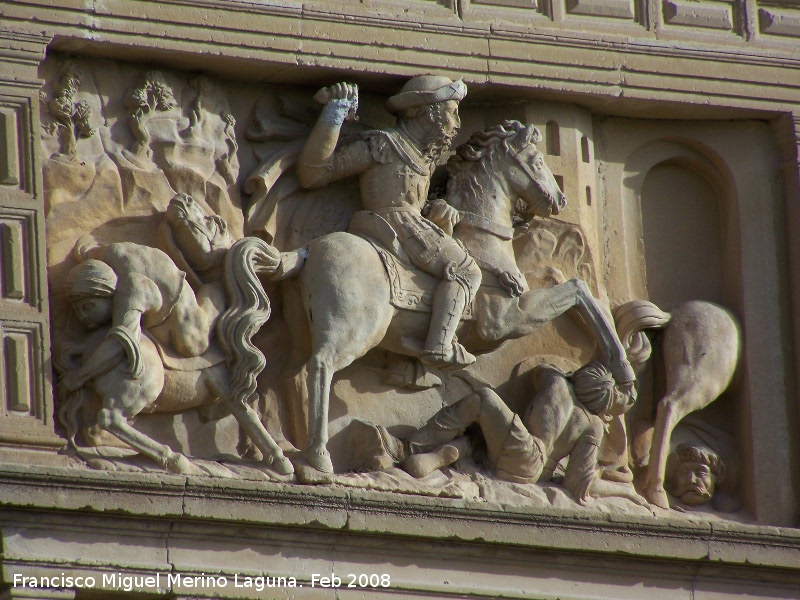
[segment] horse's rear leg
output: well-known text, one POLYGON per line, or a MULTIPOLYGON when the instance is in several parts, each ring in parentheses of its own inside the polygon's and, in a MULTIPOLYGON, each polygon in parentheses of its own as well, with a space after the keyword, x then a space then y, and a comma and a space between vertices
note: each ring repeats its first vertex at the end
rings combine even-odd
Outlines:
POLYGON ((667 459, 669 452, 669 444, 673 429, 686 413, 684 408, 692 400, 687 396, 677 393, 669 393, 659 402, 658 407, 644 489, 644 495, 652 503, 664 509, 669 509, 669 503, 667 495, 664 489, 664 483, 667 459))
POLYGON ((235 400, 227 400, 232 413, 246 433, 263 455, 265 464, 272 466, 278 473, 287 475, 295 472, 292 463, 286 458, 281 449, 263 425, 258 415, 250 406, 243 402, 235 400))
POLYGON ((388 328, 392 312, 385 311, 384 315, 376 314, 370 324, 374 324, 378 327, 343 330, 339 335, 331 336, 323 343, 321 348, 315 350, 305 367, 308 374, 309 414, 308 442, 300 456, 313 468, 324 473, 333 473, 331 458, 327 448, 329 436, 328 428, 329 400, 333 376, 359 358, 368 350, 376 346, 388 328))
POLYGON ((131 426, 122 410, 118 408, 105 408, 100 411, 98 418, 98 424, 101 428, 110 432, 123 441, 172 473, 185 474, 204 474, 201 470, 196 467, 182 454, 171 450, 168 446, 161 444, 141 433, 131 426))
POLYGON ((206 382, 212 397, 223 398, 234 416, 246 434, 262 453, 264 463, 271 466, 279 473, 288 475, 294 472, 292 464, 284 455, 281 449, 264 426, 257 412, 242 398, 231 398, 231 393, 225 379, 229 374, 227 369, 216 367, 213 372, 207 372, 208 378, 206 382))
POLYGON ((302 451, 301 455, 306 462, 316 470, 326 473, 334 473, 330 455, 327 449, 328 433, 329 398, 332 380, 336 370, 333 366, 331 360, 326 358, 324 353, 316 353, 307 364, 306 368, 308 375, 309 411, 309 436, 306 448, 302 451))

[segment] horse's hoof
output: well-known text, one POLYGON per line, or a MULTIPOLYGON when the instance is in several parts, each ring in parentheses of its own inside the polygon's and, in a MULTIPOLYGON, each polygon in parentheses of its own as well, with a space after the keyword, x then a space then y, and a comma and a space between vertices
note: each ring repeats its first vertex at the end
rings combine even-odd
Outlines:
POLYGON ((175 453, 175 455, 167 460, 167 469, 170 473, 184 475, 204 475, 205 473, 198 467, 191 462, 187 457, 180 453, 175 453))
POLYGON ((663 509, 670 509, 669 499, 663 488, 652 488, 644 490, 644 495, 650 503, 663 509))
POLYGON ((296 471, 296 475, 298 483, 306 485, 328 485, 334 483, 336 476, 332 473, 325 473, 313 468, 303 461, 298 461, 295 465, 296 471))
POLYGON ((294 473, 294 467, 290 460, 284 456, 275 457, 271 463, 271 468, 280 474, 285 475, 290 475, 294 473))
POLYGON ((321 450, 316 450, 308 448, 299 453, 299 455, 309 466, 318 471, 323 473, 332 474, 334 471, 329 452, 325 449, 321 450))

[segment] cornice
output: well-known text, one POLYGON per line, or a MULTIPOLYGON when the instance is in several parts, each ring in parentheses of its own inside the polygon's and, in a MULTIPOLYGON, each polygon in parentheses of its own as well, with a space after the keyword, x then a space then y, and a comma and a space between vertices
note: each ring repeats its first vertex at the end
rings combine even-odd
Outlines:
POLYGON ((165 60, 172 51, 177 56, 194 56, 195 66, 225 57, 238 62, 242 74, 252 65, 255 79, 275 81, 308 66, 380 74, 404 74, 443 67, 477 83, 486 82, 535 89, 554 85, 570 94, 582 94, 707 105, 710 97, 721 106, 755 108, 781 112, 800 102, 800 56, 789 45, 785 50, 761 46, 739 39, 722 43, 667 40, 641 27, 641 37, 625 29, 579 30, 545 21, 528 24, 463 20, 445 6, 425 2, 427 13, 411 6, 408 12, 371 9, 368 5, 343 2, 333 10, 319 3, 292 1, 247 2, 235 0, 164 0, 160 2, 119 0, 100 4, 74 0, 55 10, 35 0, 7 0, 1 13, 16 29, 33 27, 25 21, 36 11, 36 27, 55 37, 54 49, 83 53, 95 45, 100 56, 108 46, 137 47, 136 60, 165 60), (208 11, 208 18, 196 23, 197 9, 208 11), (408 32, 406 36, 379 35, 383 31, 408 32), (187 8, 185 18, 169 7, 187 8), (273 60, 273 71, 262 71, 273 60), (432 35, 438 38, 435 49, 431 45, 432 35))
POLYGON ((520 547, 561 552, 593 553, 608 556, 623 552, 646 558, 676 561, 709 561, 719 565, 800 570, 800 530, 759 526, 727 521, 710 521, 600 513, 587 510, 568 511, 552 509, 510 507, 461 499, 419 496, 336 487, 319 487, 281 483, 186 477, 146 473, 112 473, 70 468, 2 465, 0 469, 0 504, 5 512, 35 510, 53 515, 90 514, 223 525, 288 528, 357 534, 520 547))

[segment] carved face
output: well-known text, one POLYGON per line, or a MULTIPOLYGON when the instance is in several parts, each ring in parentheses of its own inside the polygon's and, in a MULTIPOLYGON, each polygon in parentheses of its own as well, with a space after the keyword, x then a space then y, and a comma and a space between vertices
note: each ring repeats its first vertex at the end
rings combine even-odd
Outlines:
POLYGON ((716 485, 716 478, 708 465, 702 462, 690 461, 682 461, 677 467, 671 478, 671 493, 688 506, 695 506, 711 501, 716 485))
POLYGON ((452 140, 459 131, 461 123, 458 108, 458 102, 451 100, 442 103, 439 113, 438 122, 442 133, 448 140, 452 140))
POLYGON ((232 243, 224 220, 217 216, 206 216, 199 204, 189 196, 182 194, 178 194, 170 201, 166 213, 166 217, 171 229, 177 245, 192 268, 198 271, 206 270, 214 266, 221 258, 232 243))
POLYGON ((87 329, 91 330, 96 329, 105 324, 110 322, 112 314, 112 302, 111 298, 105 297, 86 297, 74 301, 72 304, 73 311, 78 319, 87 329))
POLYGON ((634 404, 637 396, 634 383, 628 384, 616 384, 612 390, 612 400, 606 413, 612 416, 618 416, 626 413, 634 404))

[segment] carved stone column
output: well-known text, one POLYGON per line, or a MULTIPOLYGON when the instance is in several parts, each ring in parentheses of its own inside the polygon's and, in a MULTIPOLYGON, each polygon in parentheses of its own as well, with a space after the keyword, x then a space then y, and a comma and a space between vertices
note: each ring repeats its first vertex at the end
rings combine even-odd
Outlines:
MULTIPOLYGON (((794 107, 794 111, 785 114, 772 123, 781 152, 781 169, 785 198, 785 212, 788 258, 787 270, 791 302, 790 313, 793 317, 792 330, 792 337, 794 348, 794 373, 800 373, 800 237, 797 232, 800 231, 800 107, 794 107)), ((794 407, 796 417, 800 418, 800 382, 795 382, 794 407)), ((799 451, 795 446, 795 452, 799 451)))
POLYGON ((0 33, 0 201, 0 455, 7 455, 10 448, 32 450, 59 447, 63 442, 54 432, 53 403, 50 361, 49 311, 45 261, 45 221, 39 152, 39 91, 41 84, 36 71, 44 56, 49 37, 5 31, 0 33))

